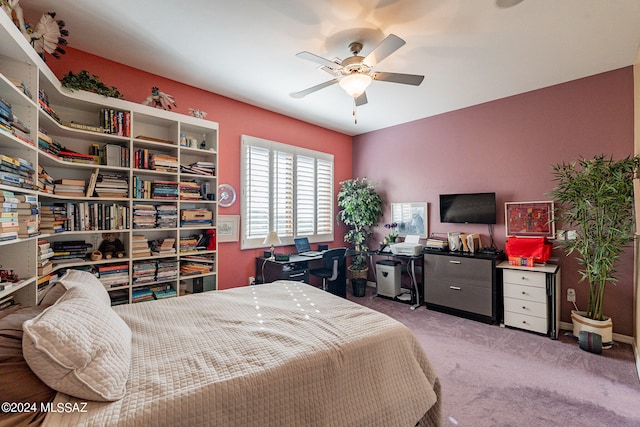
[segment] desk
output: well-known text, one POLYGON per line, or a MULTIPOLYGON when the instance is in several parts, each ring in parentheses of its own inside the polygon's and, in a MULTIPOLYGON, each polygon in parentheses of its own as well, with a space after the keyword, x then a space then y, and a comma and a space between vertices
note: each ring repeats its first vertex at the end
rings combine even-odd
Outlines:
MULTIPOLYGON (((279 261, 272 259, 261 257, 256 257, 256 283, 270 283, 277 280, 289 280, 309 283, 309 263, 321 263, 322 259, 322 254, 314 256, 303 256, 295 254, 291 254, 288 261, 279 261)), ((327 291, 336 295, 346 298, 346 271, 340 271, 337 280, 327 282, 327 291)))
POLYGON ((422 261, 423 257, 422 254, 414 256, 403 255, 399 255, 391 253, 381 253, 377 251, 368 251, 369 262, 373 271, 373 275, 376 286, 376 297, 377 295, 377 282, 376 265, 374 259, 375 256, 383 256, 400 262, 406 266, 406 270, 410 278, 416 297, 415 303, 411 307, 412 310, 417 308, 422 304, 423 292, 420 292, 418 284, 417 277, 415 270, 416 265, 416 261, 422 261))

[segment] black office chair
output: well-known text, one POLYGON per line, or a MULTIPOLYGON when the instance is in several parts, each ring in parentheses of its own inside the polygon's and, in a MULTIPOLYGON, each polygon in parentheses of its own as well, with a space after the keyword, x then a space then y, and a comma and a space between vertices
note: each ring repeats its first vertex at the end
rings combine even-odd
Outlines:
POLYGON ((346 248, 336 248, 325 251, 322 258, 322 268, 310 269, 309 273, 317 277, 322 278, 322 286, 323 290, 327 291, 327 281, 334 281, 344 275, 346 260, 345 256, 346 248))

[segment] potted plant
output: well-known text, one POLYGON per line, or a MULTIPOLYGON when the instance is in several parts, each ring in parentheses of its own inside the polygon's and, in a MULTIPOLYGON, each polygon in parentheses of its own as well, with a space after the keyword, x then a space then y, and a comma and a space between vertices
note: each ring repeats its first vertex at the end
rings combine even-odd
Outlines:
POLYGON ((337 199, 339 210, 338 217, 349 229, 344 237, 344 241, 350 244, 355 251, 351 259, 351 263, 348 268, 354 289, 354 296, 364 296, 365 289, 368 272, 366 251, 368 250, 367 241, 383 212, 384 199, 376 192, 375 187, 368 178, 356 178, 340 182, 341 187, 337 199))
POLYGON ((612 342, 612 319, 603 314, 605 289, 608 283, 617 282, 615 267, 624 247, 634 239, 634 209, 633 180, 640 158, 631 156, 618 161, 599 155, 591 159, 580 158, 577 162, 553 165, 553 173, 556 186, 549 194, 555 199, 556 205, 555 221, 563 223, 567 227, 575 230, 576 239, 559 241, 560 245, 567 251, 567 255, 576 252, 580 270, 580 282, 587 282, 589 287, 587 311, 572 310, 571 314, 574 327, 573 333, 577 338, 581 329, 600 334, 603 344, 612 342))

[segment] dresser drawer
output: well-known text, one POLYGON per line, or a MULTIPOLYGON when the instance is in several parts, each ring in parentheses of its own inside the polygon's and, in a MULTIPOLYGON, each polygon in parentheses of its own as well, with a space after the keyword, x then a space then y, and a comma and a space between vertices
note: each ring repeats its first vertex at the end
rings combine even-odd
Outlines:
POLYGON ((545 273, 536 272, 510 269, 505 269, 503 272, 503 281, 505 284, 508 283, 546 288, 546 284, 545 273))
POLYGON ((441 306, 478 314, 486 316, 492 316, 492 291, 491 287, 482 287, 440 280, 428 279, 425 285, 425 302, 441 306))
POLYGON ((504 316, 504 325, 527 330, 544 334, 548 333, 547 332, 547 319, 538 317, 524 315, 519 313, 509 312, 505 311, 504 316))
POLYGON ((504 298, 504 307, 505 315, 507 311, 508 312, 518 313, 530 316, 540 317, 546 319, 547 315, 547 304, 545 303, 534 302, 520 299, 508 298, 504 298))
POLYGON ((448 282, 474 285, 491 289, 492 285, 493 271, 493 263, 489 260, 460 257, 426 254, 424 267, 427 280, 431 278, 440 280, 444 279, 448 282))
POLYGON ((541 287, 527 286, 519 285, 505 282, 503 288, 503 293, 505 298, 513 298, 543 303, 547 301, 546 289, 541 287))

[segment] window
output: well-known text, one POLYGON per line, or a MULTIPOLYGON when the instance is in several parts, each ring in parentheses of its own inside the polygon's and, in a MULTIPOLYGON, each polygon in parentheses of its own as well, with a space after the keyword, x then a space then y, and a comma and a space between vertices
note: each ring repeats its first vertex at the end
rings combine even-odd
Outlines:
POLYGON ((333 213, 334 205, 333 182, 333 155, 243 135, 241 147, 241 184, 242 234, 241 249, 264 247, 263 240, 269 231, 276 231, 284 244, 293 244, 293 237, 306 236, 311 242, 329 241, 333 240, 333 213))

